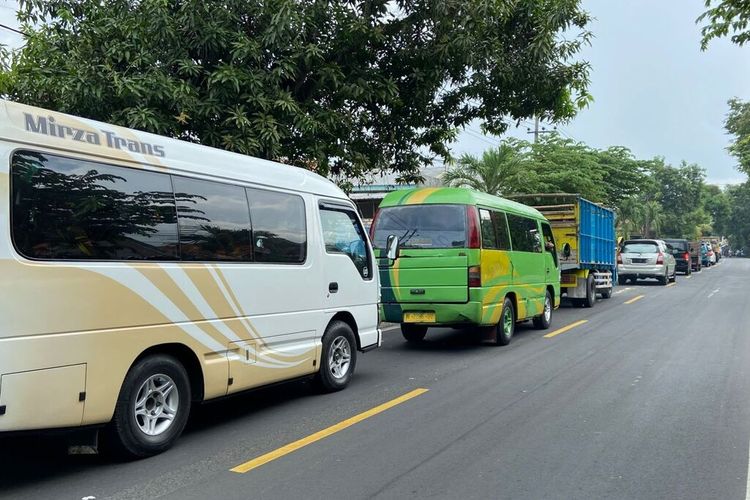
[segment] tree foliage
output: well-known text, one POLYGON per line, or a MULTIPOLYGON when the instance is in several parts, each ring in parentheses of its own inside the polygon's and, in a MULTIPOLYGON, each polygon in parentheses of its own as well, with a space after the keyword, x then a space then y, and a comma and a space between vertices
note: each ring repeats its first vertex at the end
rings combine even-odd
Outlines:
POLYGON ((343 178, 361 177, 372 171, 396 171, 407 181, 420 177, 418 168, 437 156, 449 159, 448 147, 458 128, 478 119, 485 130, 499 135, 514 121, 535 114, 551 121, 569 119, 591 99, 587 91, 589 66, 576 56, 589 39, 589 15, 579 7, 580 0, 235 0, 21 0, 20 16, 29 40, 13 62, 12 78, 1 85, 0 92, 19 101, 261 157, 287 162, 343 178))
POLYGON ((508 195, 523 192, 524 188, 535 185, 534 180, 529 178, 529 173, 525 168, 522 157, 517 148, 506 143, 497 148, 485 151, 480 158, 465 154, 457 162, 456 167, 449 170, 444 174, 442 179, 445 184, 460 187, 465 187, 499 196, 508 195))
POLYGON ((725 122, 725 128, 733 137, 732 142, 727 150, 738 160, 738 169, 750 175, 750 102, 746 102, 735 98, 728 101, 730 109, 725 122))
POLYGON ((714 39, 729 36, 733 43, 742 46, 750 40, 750 30, 748 26, 750 22, 750 0, 705 0, 706 11, 697 19, 698 23, 706 22, 701 30, 702 37, 701 42, 701 50, 706 50, 710 41, 714 39))

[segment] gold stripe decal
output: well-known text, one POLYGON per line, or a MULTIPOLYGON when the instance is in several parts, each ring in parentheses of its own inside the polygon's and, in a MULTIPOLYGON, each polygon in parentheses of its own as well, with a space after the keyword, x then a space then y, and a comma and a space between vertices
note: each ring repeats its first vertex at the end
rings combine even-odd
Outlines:
POLYGON ((232 472, 241 473, 245 473, 272 461, 294 452, 310 444, 314 443, 376 415, 407 401, 428 392, 428 389, 419 388, 412 391, 334 425, 303 438, 230 469, 232 472))

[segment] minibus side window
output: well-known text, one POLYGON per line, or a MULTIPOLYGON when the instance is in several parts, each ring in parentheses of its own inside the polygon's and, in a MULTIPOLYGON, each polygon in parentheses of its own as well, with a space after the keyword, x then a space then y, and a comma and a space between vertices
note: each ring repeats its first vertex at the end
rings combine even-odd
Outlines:
POLYGON ((497 236, 490 211, 486 209, 479 209, 482 240, 482 248, 489 249, 498 249, 497 236))
POLYGON ((511 214, 507 214, 508 223, 510 232, 513 250, 526 252, 541 253, 542 249, 541 237, 536 220, 526 217, 511 214))
POLYGON ((209 181, 173 176, 173 183, 177 208, 181 257, 185 261, 250 261, 252 257, 252 247, 250 237, 250 216, 245 189, 241 187, 209 181))
POLYGON ((507 222, 505 213, 497 211, 492 211, 491 215, 494 223, 498 245, 498 249, 503 250, 510 250, 511 248, 507 222))
POLYGON ((354 212, 344 209, 340 210, 321 206, 320 210, 321 224, 326 252, 333 254, 337 253, 346 255, 350 258, 360 275, 366 279, 371 279, 372 274, 369 254, 363 228, 360 225, 354 212))
POLYGON ((546 251, 552 255, 554 262, 556 268, 558 265, 558 258, 554 238, 551 228, 549 224, 543 221, 542 225, 542 229, 544 238, 544 242, 546 251))
POLYGON ((32 259, 63 260, 177 260, 179 256, 176 211, 170 176, 165 174, 115 166, 39 152, 19 151, 12 156, 12 236, 14 244, 21 254, 32 259))
POLYGON ((250 212, 252 227, 252 243, 255 262, 272 263, 302 263, 306 261, 307 240, 304 201, 300 196, 284 193, 251 188, 247 188, 247 195, 250 207, 250 212))

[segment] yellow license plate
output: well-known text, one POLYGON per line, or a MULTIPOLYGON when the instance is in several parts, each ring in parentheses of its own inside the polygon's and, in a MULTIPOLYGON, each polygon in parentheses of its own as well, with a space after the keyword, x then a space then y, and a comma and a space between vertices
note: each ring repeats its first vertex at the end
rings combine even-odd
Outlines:
POLYGON ((405 312, 403 316, 403 322, 408 323, 434 323, 436 320, 436 316, 435 312, 405 312))

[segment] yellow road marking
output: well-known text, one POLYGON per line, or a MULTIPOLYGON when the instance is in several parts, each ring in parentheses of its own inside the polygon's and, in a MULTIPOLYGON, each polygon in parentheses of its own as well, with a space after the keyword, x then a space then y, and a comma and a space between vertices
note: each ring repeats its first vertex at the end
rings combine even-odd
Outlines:
POLYGON ((684 278, 686 279, 691 279, 692 277, 692 275, 689 275, 684 278))
POLYGON ((416 397, 428 392, 428 389, 418 388, 401 396, 373 408, 315 433, 303 438, 230 469, 230 471, 238 473, 245 473, 261 466, 278 458, 282 457, 317 441, 321 440, 371 417, 416 397))
POLYGON ((629 300, 624 302, 626 304, 631 304, 645 297, 645 295, 639 295, 629 300))
POLYGON ((551 338, 558 335, 566 332, 576 327, 584 324, 588 322, 588 320, 580 320, 571 324, 545 335, 544 334, 544 338, 551 338))
POLYGON ((667 288, 675 286, 678 283, 674 282, 669 284, 665 287, 667 288))

